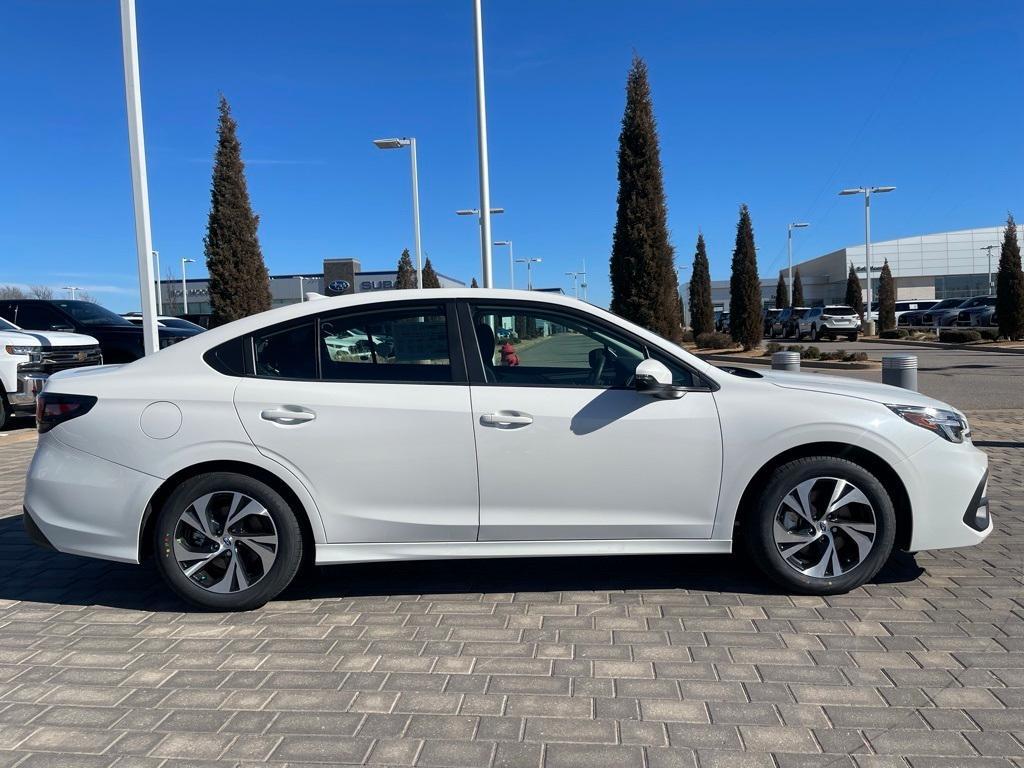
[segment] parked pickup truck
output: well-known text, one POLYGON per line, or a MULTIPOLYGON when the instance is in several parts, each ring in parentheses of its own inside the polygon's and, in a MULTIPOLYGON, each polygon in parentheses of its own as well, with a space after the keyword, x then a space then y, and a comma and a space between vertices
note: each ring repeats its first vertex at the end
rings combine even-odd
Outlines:
POLYGON ((36 396, 42 389, 49 375, 60 370, 100 364, 104 361, 96 338, 74 333, 47 331, 26 331, 0 317, 0 430, 16 415, 29 415, 34 413, 36 396))

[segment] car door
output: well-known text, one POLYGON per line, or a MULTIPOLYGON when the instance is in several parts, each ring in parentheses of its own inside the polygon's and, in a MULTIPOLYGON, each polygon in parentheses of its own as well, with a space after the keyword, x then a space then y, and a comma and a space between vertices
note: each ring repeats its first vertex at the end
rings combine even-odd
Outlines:
POLYGON ((452 541, 476 539, 479 509, 476 462, 468 383, 456 329, 448 321, 449 308, 443 303, 399 303, 321 314, 251 335, 251 375, 242 379, 234 395, 237 412, 255 447, 299 476, 316 499, 330 543, 452 541), (352 334, 362 337, 353 344, 352 334))
POLYGON ((631 388, 632 373, 648 351, 640 340, 589 313, 544 303, 479 301, 462 304, 460 315, 470 377, 480 485, 480 540, 550 540, 680 538, 709 538, 712 531, 721 477, 722 449, 718 414, 710 386, 669 355, 655 355, 672 369, 677 384, 695 387, 677 400, 658 400, 631 388))

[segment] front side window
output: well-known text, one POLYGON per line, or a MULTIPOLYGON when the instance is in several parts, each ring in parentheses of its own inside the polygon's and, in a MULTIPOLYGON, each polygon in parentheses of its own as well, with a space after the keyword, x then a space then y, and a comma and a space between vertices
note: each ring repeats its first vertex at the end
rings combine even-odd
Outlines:
MULTIPOLYGON (((486 382, 501 385, 564 387, 621 388, 630 386, 637 365, 649 355, 643 345, 600 324, 591 322, 572 313, 531 308, 476 306, 472 312, 473 327, 486 382)), ((670 359, 658 356, 673 372, 674 383, 684 386, 694 386, 699 383, 691 372, 670 359)))
POLYGON ((444 308, 439 306, 420 306, 371 311, 341 313, 320 318, 318 345, 322 379, 336 381, 368 381, 426 383, 444 383, 452 380, 447 319, 444 308))

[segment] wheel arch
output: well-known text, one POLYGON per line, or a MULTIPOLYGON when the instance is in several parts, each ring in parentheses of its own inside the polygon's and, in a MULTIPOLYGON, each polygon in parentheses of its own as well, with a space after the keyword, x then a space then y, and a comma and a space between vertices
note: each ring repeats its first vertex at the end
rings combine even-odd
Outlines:
POLYGON ((793 447, 773 457, 757 470, 748 483, 741 497, 734 521, 734 539, 737 532, 742 535, 745 517, 751 513, 758 495, 766 487, 773 470, 793 460, 815 456, 827 456, 851 461, 872 472, 887 490, 893 503, 896 519, 895 547, 906 550, 910 545, 913 526, 912 509, 909 495, 901 478, 888 462, 873 452, 858 446, 835 442, 816 442, 793 447))
POLYGON ((315 554, 316 539, 309 516, 316 513, 308 508, 287 482, 270 470, 251 463, 234 460, 213 460, 198 463, 182 469, 167 477, 150 499, 145 509, 140 530, 139 545, 139 562, 153 555, 153 535, 157 516, 155 512, 161 507, 178 485, 187 480, 202 474, 217 472, 229 472, 246 475, 265 483, 279 493, 295 512, 305 542, 308 546, 303 548, 311 560, 315 554))

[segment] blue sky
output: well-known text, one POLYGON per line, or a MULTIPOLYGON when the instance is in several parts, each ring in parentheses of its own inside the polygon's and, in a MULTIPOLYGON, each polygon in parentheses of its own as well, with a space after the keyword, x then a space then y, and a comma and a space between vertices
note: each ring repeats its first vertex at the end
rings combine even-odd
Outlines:
MULTIPOLYGON (((627 69, 634 50, 649 64, 661 140, 672 238, 680 264, 690 264, 698 227, 706 234, 714 278, 727 278, 738 205, 750 204, 763 275, 784 264, 786 222, 807 219, 813 226, 796 234, 795 257, 804 259, 863 239, 862 209, 857 200, 835 196, 844 185, 895 184, 899 189, 874 205, 873 234, 878 239, 1000 223, 1009 208, 1024 216, 1020 184, 1024 9, 1019 0, 815 2, 484 0, 492 203, 508 210, 494 220, 494 239, 513 239, 517 257, 540 257, 534 284, 570 286, 564 273, 588 263, 592 301, 608 302, 607 262, 615 211, 616 148, 627 69)), ((176 276, 180 257, 202 259, 218 91, 228 96, 237 119, 265 258, 271 273, 318 271, 324 257, 357 256, 367 269, 389 268, 412 239, 407 155, 374 149, 373 137, 413 134, 419 141, 423 245, 439 271, 466 280, 480 276, 478 228, 453 210, 478 204, 471 2, 451 0, 137 0, 154 243, 176 276)), ((120 311, 138 306, 117 0, 7 0, 0 14, 0 283, 86 286, 104 303, 120 311)), ((495 285, 508 285, 507 252, 495 249, 495 285)))

